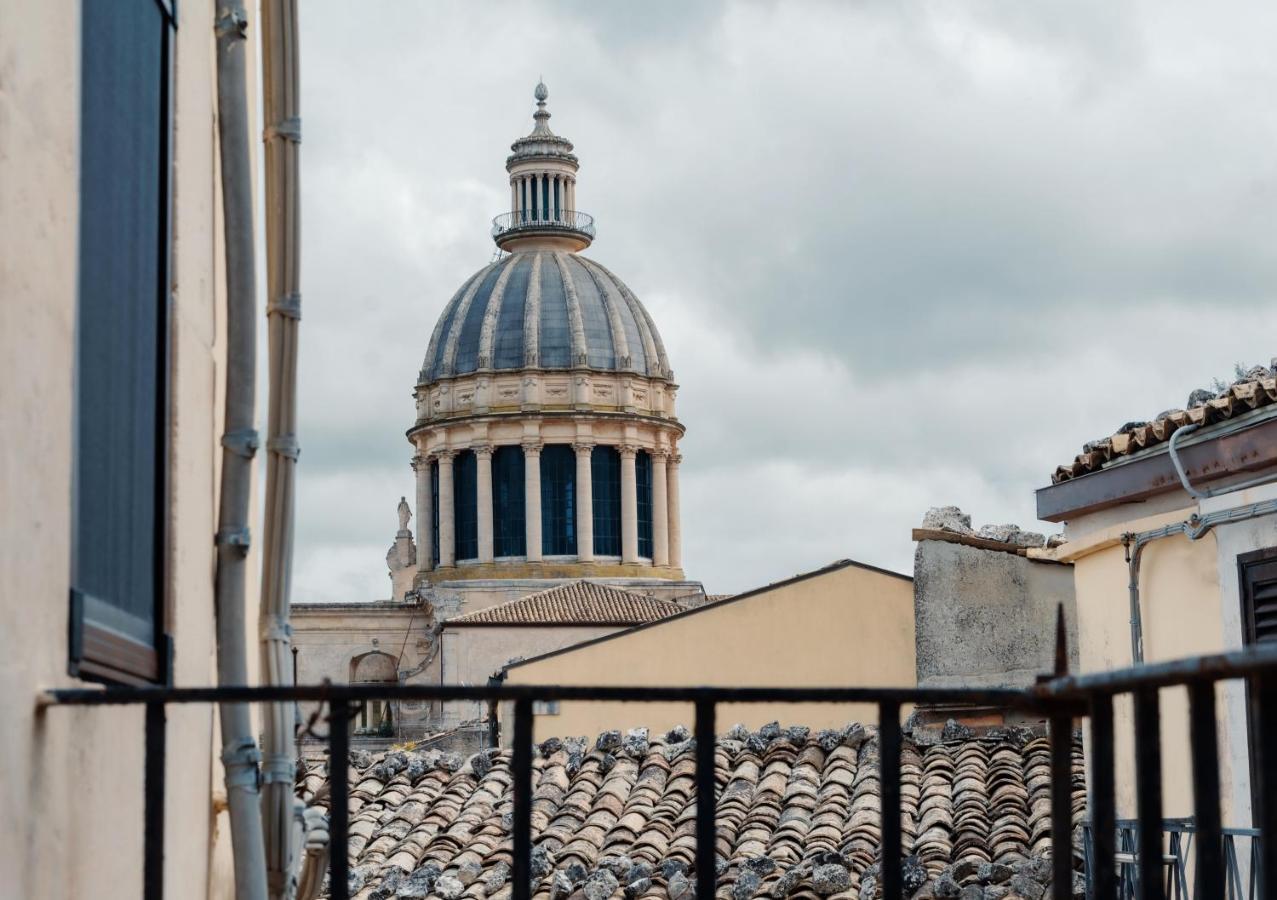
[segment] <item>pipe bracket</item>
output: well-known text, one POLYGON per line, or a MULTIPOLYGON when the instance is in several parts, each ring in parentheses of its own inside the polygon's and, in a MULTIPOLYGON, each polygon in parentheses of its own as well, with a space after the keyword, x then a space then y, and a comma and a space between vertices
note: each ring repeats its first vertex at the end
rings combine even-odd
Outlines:
POLYGON ((277 313, 283 316, 297 320, 301 320, 301 294, 297 292, 291 292, 280 296, 271 301, 267 307, 267 316, 277 313))
POLYGON ((273 754, 266 759, 261 768, 261 781, 266 784, 275 783, 283 783, 291 785, 295 782, 296 772, 295 761, 286 755, 273 754))
POLYGON ((258 431, 251 429, 242 429, 225 433, 221 439, 221 446, 246 459, 252 459, 259 446, 259 440, 258 431))
POLYGON ((296 461, 299 457, 300 449, 295 434, 283 434, 269 439, 267 443, 267 450, 296 461))
POLYGON ((220 529, 215 533, 215 544, 222 546, 243 547, 246 553, 251 544, 251 536, 249 527, 229 528, 220 529))
POLYGON ((248 22, 246 13, 239 9, 223 7, 219 12, 215 22, 215 32, 218 37, 229 36, 245 39, 247 35, 248 22))
POLYGON ((251 739, 245 739, 235 746, 224 748, 221 754, 221 760, 225 768, 225 784, 228 789, 253 787, 254 791, 260 787, 261 775, 258 765, 261 760, 261 754, 256 745, 251 739))
POLYGON ((301 118, 294 116, 282 120, 276 124, 265 128, 263 132, 263 140, 268 141, 276 137, 285 139, 295 144, 301 144, 301 118))

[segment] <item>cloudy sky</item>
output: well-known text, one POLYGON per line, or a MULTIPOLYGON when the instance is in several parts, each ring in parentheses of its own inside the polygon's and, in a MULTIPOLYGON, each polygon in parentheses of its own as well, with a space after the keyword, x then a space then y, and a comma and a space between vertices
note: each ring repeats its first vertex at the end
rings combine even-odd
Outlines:
POLYGON ((384 560, 400 495, 414 496, 405 431, 413 420, 412 388, 435 320, 459 284, 493 257, 488 222, 509 203, 504 164, 511 140, 530 130, 537 77, 549 84, 552 129, 574 140, 581 163, 577 204, 600 222, 591 255, 624 278, 657 320, 682 391, 685 569, 714 593, 738 591, 847 557, 909 572, 912 528, 930 505, 959 504, 981 522, 1035 523, 1033 492, 1086 441, 1183 402, 1189 391, 1277 353, 1277 59, 1271 51, 1277 8, 1269 2, 1008 2, 347 3, 310 1, 303 5, 304 337, 295 601, 372 600, 390 595, 384 560))

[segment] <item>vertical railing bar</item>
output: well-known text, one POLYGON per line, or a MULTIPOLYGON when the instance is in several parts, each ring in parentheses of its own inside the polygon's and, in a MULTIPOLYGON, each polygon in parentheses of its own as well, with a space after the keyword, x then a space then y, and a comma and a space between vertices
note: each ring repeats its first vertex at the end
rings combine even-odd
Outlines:
POLYGON ((1196 838, 1195 895, 1199 897, 1220 897, 1224 889, 1224 871, 1215 685, 1213 681, 1198 681, 1188 685, 1190 721, 1190 741, 1194 804, 1197 834, 1196 838))
POLYGON ((1254 768, 1260 783, 1252 793, 1258 800, 1259 809, 1254 812, 1260 833, 1257 864, 1252 853, 1252 871, 1257 870, 1259 893, 1266 900, 1277 898, 1277 672, 1268 669, 1253 678, 1252 691, 1257 701, 1255 710, 1257 717, 1254 745, 1256 757, 1254 768))
POLYGON ((162 900, 163 892, 166 784, 166 711, 163 702, 150 702, 145 707, 144 812, 144 900, 162 900))
POLYGON ((1051 794, 1052 896, 1057 900, 1071 900, 1072 894, 1072 735, 1073 719, 1070 713, 1055 712, 1050 716, 1051 794))
POLYGON ((900 703, 892 701, 879 703, 879 731, 882 851, 880 872, 883 900, 899 900, 902 895, 902 882, 901 863, 902 855, 901 820, 901 750, 900 703))
POLYGON ((531 854, 532 850, 531 818, 532 802, 532 701, 528 698, 518 698, 514 704, 514 717, 512 767, 513 808, 512 825, 513 856, 512 875, 512 900, 529 900, 532 894, 531 854))
POLYGON ((716 789, 715 759, 716 741, 716 712, 714 701, 698 700, 695 705, 696 817, 696 900, 714 900, 716 891, 716 789))
POLYGON ((343 700, 329 701, 329 773, 330 795, 329 836, 329 900, 347 900, 349 885, 349 842, 348 838, 349 812, 348 760, 349 756, 349 704, 343 700))
POLYGON ((1157 688, 1142 688, 1134 693, 1135 705, 1134 716, 1138 829, 1138 876, 1139 900, 1164 900, 1162 848, 1162 774, 1160 736, 1160 706, 1157 688))
POLYGON ((1097 694, 1091 698, 1091 765, 1090 778, 1091 784, 1092 848, 1094 878, 1093 885, 1093 900, 1116 900, 1118 887, 1115 856, 1116 848, 1115 774, 1113 696, 1108 694, 1097 694))

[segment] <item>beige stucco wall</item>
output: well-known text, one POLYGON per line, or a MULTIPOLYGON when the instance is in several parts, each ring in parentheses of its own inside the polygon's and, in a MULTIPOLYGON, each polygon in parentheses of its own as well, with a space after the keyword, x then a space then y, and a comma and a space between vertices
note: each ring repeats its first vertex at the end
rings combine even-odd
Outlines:
MULTIPOLYGON (((1148 663, 1242 647, 1237 556, 1254 550, 1277 545, 1277 516, 1217 527, 1194 542, 1181 534, 1147 544, 1141 563, 1140 590, 1145 658, 1148 663)), ((1127 567, 1120 534, 1148 530, 1184 521, 1193 513, 1204 514, 1277 497, 1277 485, 1228 494, 1197 504, 1181 491, 1169 492, 1150 503, 1112 509, 1068 522, 1066 533, 1071 541, 1050 555, 1073 561, 1077 605, 1080 667, 1085 672, 1127 667, 1132 662, 1127 567), (1158 512, 1148 516, 1150 505, 1158 512)), ((1250 824, 1250 799, 1244 691, 1240 683, 1226 682, 1218 687, 1222 797, 1225 825, 1246 826, 1250 824)), ((1164 810, 1167 817, 1193 814, 1186 697, 1182 688, 1161 691, 1164 810)), ((1115 706, 1117 749, 1117 787, 1120 816, 1135 814, 1132 709, 1129 698, 1118 698, 1115 706)))
MULTIPOLYGON (((915 682, 913 591, 911 579, 849 564, 787 582, 602 641, 508 669, 507 683, 654 686, 913 686, 915 682)), ((586 735, 643 725, 657 731, 693 721, 690 707, 684 704, 563 703, 557 716, 538 716, 534 727, 538 740, 551 736, 586 735)), ((877 712, 872 708, 818 704, 744 704, 721 707, 717 716, 722 730, 739 721, 753 728, 772 720, 818 728, 840 726, 854 720, 873 721, 877 712)), ((503 711, 503 740, 509 741, 508 712, 503 711)))
MULTIPOLYGON (((445 627, 442 633, 442 683, 450 685, 484 685, 507 664, 515 660, 531 658, 592 639, 625 630, 616 626, 508 627, 445 627)), ((447 711, 451 724, 487 717, 486 705, 481 703, 456 703, 448 705, 447 711)))
MULTIPOLYGON (((0 862, 5 896, 29 898, 137 898, 142 892, 143 716, 139 709, 35 709, 36 698, 46 688, 86 685, 66 675, 71 513, 73 374, 77 268, 79 109, 79 4, 68 0, 0 0, 0 21, 22 25, 0 30, 0 274, 0 535, 0 756, 6 768, 0 783, 0 862)), ((212 581, 222 319, 217 256, 212 33, 213 8, 209 0, 185 0, 177 38, 175 284, 173 333, 172 504, 169 594, 173 597, 176 682, 206 686, 214 680, 212 581)), ((229 897, 213 870, 224 857, 212 851, 215 795, 222 775, 214 754, 215 714, 209 707, 192 706, 169 711, 165 881, 172 895, 229 897)), ((256 584, 250 579, 250 628, 256 628, 256 584)))

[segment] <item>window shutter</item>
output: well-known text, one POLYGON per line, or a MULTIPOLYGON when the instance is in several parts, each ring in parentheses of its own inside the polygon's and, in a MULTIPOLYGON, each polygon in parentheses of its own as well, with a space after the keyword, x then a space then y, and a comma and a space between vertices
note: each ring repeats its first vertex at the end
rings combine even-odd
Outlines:
POLYGON ((1245 605, 1249 627, 1248 643, 1263 643, 1277 640, 1277 560, 1243 565, 1245 605))
POLYGON ((76 340, 76 398, 71 641, 73 670, 79 671, 83 662, 113 670, 112 674, 151 678, 160 676, 166 463, 169 200, 169 17, 156 0, 83 4, 79 288, 76 340))

